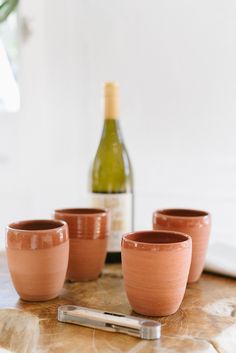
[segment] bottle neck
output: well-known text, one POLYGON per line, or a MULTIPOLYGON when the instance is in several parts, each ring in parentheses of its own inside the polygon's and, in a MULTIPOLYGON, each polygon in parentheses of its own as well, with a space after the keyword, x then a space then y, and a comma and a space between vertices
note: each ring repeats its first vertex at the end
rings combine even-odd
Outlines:
POLYGON ((114 140, 118 140, 121 141, 122 139, 120 128, 119 120, 118 118, 116 119, 105 118, 104 121, 102 136, 103 138, 105 137, 110 139, 114 141, 114 140))
POLYGON ((115 141, 116 140, 121 140, 121 136, 118 116, 119 118, 118 89, 118 85, 114 82, 108 82, 105 84, 104 91, 104 118, 103 137, 106 137, 107 139, 115 141))

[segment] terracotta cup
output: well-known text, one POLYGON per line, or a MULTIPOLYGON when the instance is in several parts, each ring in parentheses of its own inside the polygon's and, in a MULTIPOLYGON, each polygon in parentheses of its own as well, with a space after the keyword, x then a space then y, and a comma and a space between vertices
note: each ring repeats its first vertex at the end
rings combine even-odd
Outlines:
POLYGON ((73 281, 85 281, 97 279, 104 265, 107 249, 108 227, 108 214, 106 210, 93 208, 75 208, 71 209, 64 209, 56 210, 54 214, 54 218, 66 221, 69 227, 70 248, 68 269, 67 274, 67 279, 73 281))
POLYGON ((123 236, 122 241, 122 268, 126 292, 131 306, 133 310, 140 314, 150 316, 166 316, 175 313, 178 309, 183 299, 186 287, 191 260, 192 241, 190 236, 182 233, 166 231, 141 231, 130 233, 123 236))
POLYGON ((66 222, 51 220, 29 220, 12 223, 6 228, 6 249, 8 265, 13 283, 16 290, 19 295, 23 300, 32 301, 44 301, 54 298, 58 296, 63 286, 67 270, 69 253, 69 243, 68 228, 66 222))
POLYGON ((182 232, 188 234, 192 237, 192 259, 189 276, 188 282, 191 283, 196 282, 200 277, 203 270, 208 244, 210 234, 211 224, 211 217, 209 213, 204 211, 195 210, 187 209, 164 209, 155 211, 153 215, 153 228, 157 230, 165 230, 182 232))

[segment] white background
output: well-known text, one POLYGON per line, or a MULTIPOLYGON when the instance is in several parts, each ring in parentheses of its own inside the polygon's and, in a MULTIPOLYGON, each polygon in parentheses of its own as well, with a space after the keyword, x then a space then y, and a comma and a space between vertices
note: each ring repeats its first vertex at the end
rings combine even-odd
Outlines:
POLYGON ((104 80, 118 80, 121 88, 121 123, 124 137, 134 167, 136 198, 136 229, 150 228, 152 211, 157 208, 168 207, 189 207, 209 210, 213 216, 212 241, 220 240, 236 245, 235 214, 236 210, 236 1, 222 0, 144 0, 49 0, 21 0, 20 19, 25 18, 32 26, 32 35, 27 39, 21 38, 21 73, 20 78, 22 105, 20 114, 0 114, 0 247, 4 247, 4 227, 10 220, 49 217, 55 207, 82 206, 86 204, 88 172, 99 141, 103 122, 101 101, 102 85, 104 80))

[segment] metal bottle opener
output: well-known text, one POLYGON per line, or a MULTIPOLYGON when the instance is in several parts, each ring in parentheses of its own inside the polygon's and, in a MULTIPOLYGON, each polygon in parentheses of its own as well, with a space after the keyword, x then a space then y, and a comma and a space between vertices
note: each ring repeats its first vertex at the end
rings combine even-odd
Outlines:
POLYGON ((106 312, 73 305, 66 305, 58 307, 58 320, 62 322, 75 324, 88 327, 102 330, 106 331, 122 333, 137 337, 144 339, 150 340, 159 339, 161 336, 161 324, 156 321, 133 316, 129 316, 117 313, 110 312, 106 312))

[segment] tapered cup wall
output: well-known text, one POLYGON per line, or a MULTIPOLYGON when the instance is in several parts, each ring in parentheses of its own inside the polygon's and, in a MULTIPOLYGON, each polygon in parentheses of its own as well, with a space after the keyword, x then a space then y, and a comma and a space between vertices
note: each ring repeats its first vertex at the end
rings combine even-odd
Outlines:
POLYGON ((17 292, 22 299, 29 301, 42 301, 54 298, 59 295, 64 283, 68 264, 69 250, 68 228, 65 222, 50 220, 30 220, 10 224, 7 228, 6 233, 6 250, 9 269, 14 286, 17 292))
POLYGON ((163 231, 143 231, 141 232, 136 232, 125 235, 122 240, 122 268, 126 292, 131 306, 139 314, 151 316, 166 316, 175 313, 178 309, 183 299, 185 291, 190 267, 192 244, 191 237, 182 233, 163 231))
POLYGON ((65 220, 69 227, 70 248, 68 269, 67 274, 67 279, 71 281, 88 281, 97 279, 102 270, 106 258, 108 234, 108 215, 107 211, 103 209, 87 208, 76 208, 72 209, 66 209, 56 210, 54 213, 54 218, 58 220, 65 220))
POLYGON ((187 209, 166 209, 162 210, 157 210, 153 215, 153 228, 156 230, 165 230, 181 232, 188 234, 192 237, 192 259, 189 276, 188 282, 190 283, 195 282, 199 279, 203 270, 206 255, 209 239, 211 227, 211 217, 209 213, 204 211, 195 210, 187 209))

